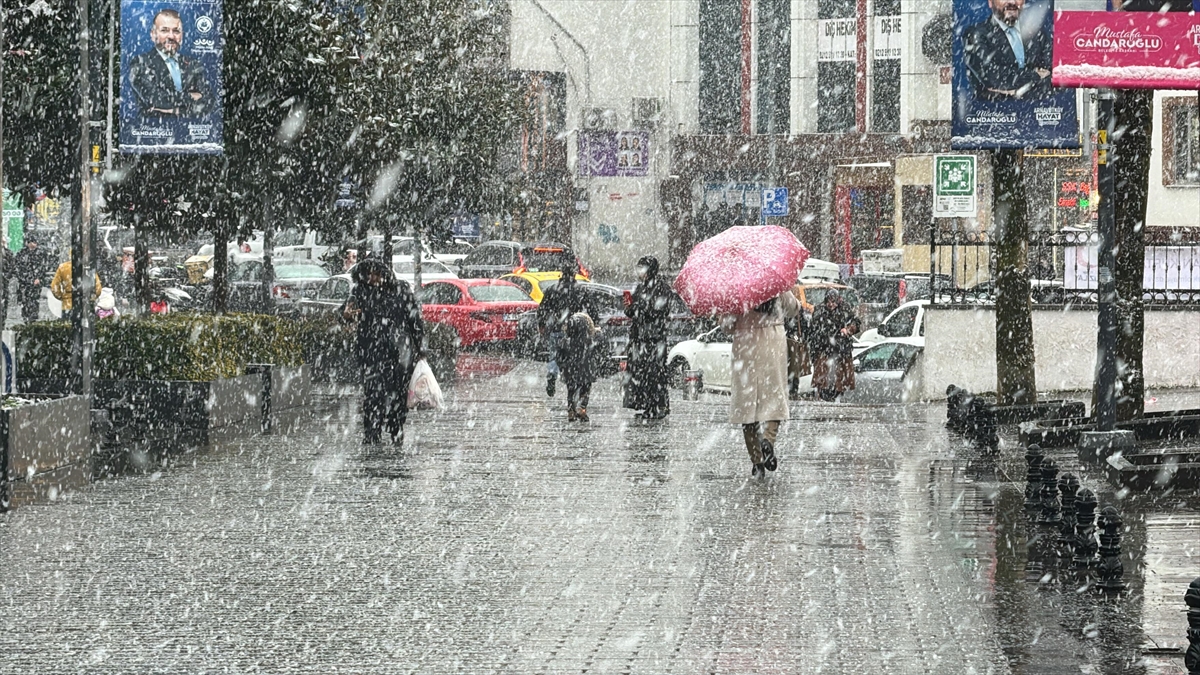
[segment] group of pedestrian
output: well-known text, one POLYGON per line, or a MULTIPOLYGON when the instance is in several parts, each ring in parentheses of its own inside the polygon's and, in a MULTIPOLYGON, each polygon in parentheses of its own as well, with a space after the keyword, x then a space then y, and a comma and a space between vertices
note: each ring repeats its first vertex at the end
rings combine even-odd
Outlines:
MULTIPOLYGON (((39 240, 34 237, 28 237, 23 248, 12 257, 11 263, 13 270, 12 275, 18 283, 17 295, 21 308, 22 319, 26 322, 37 321, 40 317, 40 302, 44 288, 48 288, 55 299, 60 302, 64 313, 73 310, 73 288, 72 263, 70 259, 54 268, 54 261, 41 249, 39 240), (46 279, 51 269, 55 271, 47 286, 46 279)), ((93 300, 96 304, 98 318, 107 318, 116 315, 114 291, 103 286, 97 273, 94 278, 93 300)))

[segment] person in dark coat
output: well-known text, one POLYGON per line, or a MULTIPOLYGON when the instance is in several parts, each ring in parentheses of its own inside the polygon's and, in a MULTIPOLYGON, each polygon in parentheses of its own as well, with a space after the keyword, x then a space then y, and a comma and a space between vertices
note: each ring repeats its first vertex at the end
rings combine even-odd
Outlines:
POLYGON ((593 354, 595 347, 597 331, 591 317, 585 312, 579 312, 570 316, 564 323, 562 339, 557 344, 555 357, 560 366, 561 374, 567 389, 568 420, 589 422, 588 410, 591 387, 596 378, 593 354))
POLYGON ((628 377, 625 406, 640 411, 636 417, 648 419, 662 419, 669 414, 667 351, 667 332, 671 306, 672 292, 666 280, 659 275, 659 263, 654 256, 645 256, 638 261, 637 270, 640 281, 627 302, 625 314, 632 319, 629 344, 628 377))
POLYGON ((379 261, 369 260, 357 265, 351 275, 356 285, 342 313, 345 320, 356 323, 356 351, 363 379, 363 396, 362 409, 365 444, 380 444, 385 427, 395 445, 403 440, 403 427, 406 420, 408 388, 417 362, 421 359, 424 331, 420 307, 407 283, 396 280, 389 266, 379 261))
POLYGON ((809 328, 809 349, 813 366, 812 383, 822 401, 833 401, 855 385, 855 377, 852 352, 855 335, 860 331, 860 323, 851 310, 846 306, 837 290, 830 290, 826 295, 824 303, 815 309, 809 328))
POLYGON ((21 304, 23 321, 30 322, 39 320, 39 304, 45 277, 50 269, 45 255, 39 249, 39 244, 37 240, 29 237, 26 241, 26 246, 16 254, 13 264, 14 268, 14 274, 18 283, 18 298, 21 304))
POLYGON ((128 67, 128 77, 140 114, 146 118, 196 118, 205 116, 212 111, 214 103, 212 88, 204 65, 198 60, 180 52, 184 37, 182 18, 176 9, 161 9, 154 17, 150 32, 155 49, 133 56, 128 67))
POLYGON ((561 369, 557 359, 558 345, 563 336, 566 322, 572 315, 582 312, 587 313, 595 324, 599 321, 598 311, 586 292, 580 288, 576 278, 579 272, 577 264, 571 261, 562 267, 560 280, 546 291, 537 311, 539 330, 545 337, 549 351, 549 362, 547 368, 547 395, 552 397, 555 393, 557 377, 561 369))

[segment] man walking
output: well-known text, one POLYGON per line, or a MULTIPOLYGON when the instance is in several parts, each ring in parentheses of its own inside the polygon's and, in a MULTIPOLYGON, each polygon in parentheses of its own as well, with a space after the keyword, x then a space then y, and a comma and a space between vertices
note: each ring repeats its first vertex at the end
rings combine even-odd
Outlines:
POLYGON ((39 249, 39 242, 31 237, 26 240, 26 246, 16 254, 14 262, 14 271, 18 284, 18 298, 21 304, 23 320, 28 323, 39 320, 39 303, 45 275, 48 271, 44 254, 39 249))
POLYGON ((556 389, 556 383, 560 368, 557 361, 558 345, 563 338, 566 322, 574 314, 585 312, 595 324, 599 322, 598 312, 588 299, 586 292, 579 288, 576 277, 579 272, 577 263, 571 262, 563 266, 560 280, 546 291, 537 311, 539 329, 545 337, 549 350, 549 360, 547 370, 547 396, 554 396, 556 389))

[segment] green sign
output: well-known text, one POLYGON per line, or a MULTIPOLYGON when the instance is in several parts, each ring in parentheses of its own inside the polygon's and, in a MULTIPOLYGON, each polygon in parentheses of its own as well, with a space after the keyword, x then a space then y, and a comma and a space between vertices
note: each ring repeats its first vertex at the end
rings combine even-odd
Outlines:
POLYGON ((957 217, 975 217, 977 213, 977 201, 976 196, 977 184, 976 157, 972 155, 935 155, 933 183, 934 191, 934 218, 957 217))
POLYGON ((11 251, 18 251, 24 247, 24 213, 20 196, 5 189, 3 203, 3 227, 4 239, 11 251))

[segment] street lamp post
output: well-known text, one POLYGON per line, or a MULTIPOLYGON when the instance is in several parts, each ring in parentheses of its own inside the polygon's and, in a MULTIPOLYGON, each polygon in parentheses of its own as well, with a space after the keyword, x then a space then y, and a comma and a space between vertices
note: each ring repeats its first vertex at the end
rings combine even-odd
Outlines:
POLYGON ((91 310, 95 286, 92 265, 91 209, 92 205, 90 170, 91 166, 91 109, 90 74, 91 64, 90 41, 90 17, 89 0, 78 0, 78 25, 79 71, 78 77, 79 117, 79 184, 72 196, 72 316, 73 338, 71 360, 74 392, 90 400, 92 385, 92 332, 93 314, 91 310))

